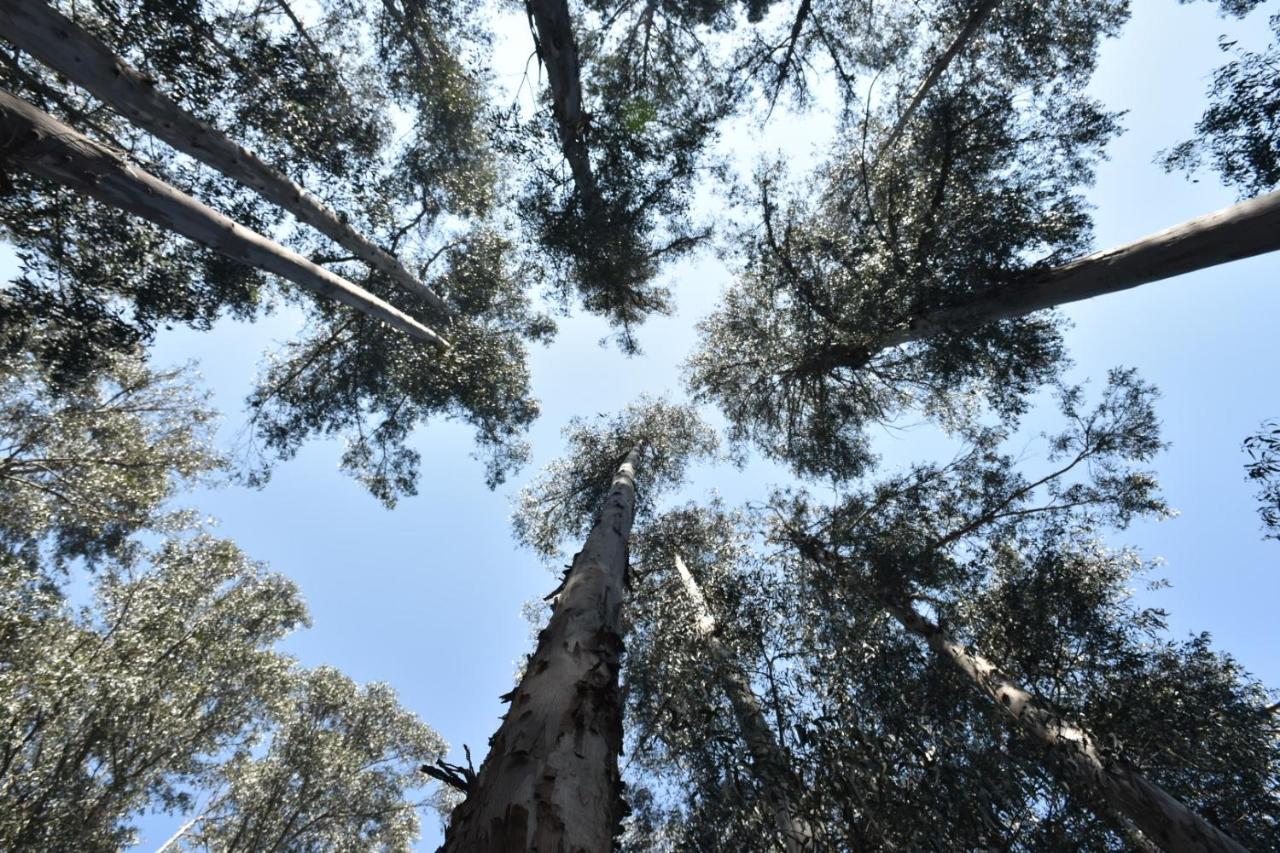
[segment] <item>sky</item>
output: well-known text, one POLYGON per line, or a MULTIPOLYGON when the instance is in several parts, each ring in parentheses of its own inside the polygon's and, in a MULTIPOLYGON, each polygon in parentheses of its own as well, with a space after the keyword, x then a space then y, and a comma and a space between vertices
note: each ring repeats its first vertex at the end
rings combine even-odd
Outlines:
MULTIPOLYGON (((629 359, 598 342, 610 333, 602 320, 578 315, 562 321, 554 344, 531 351, 532 386, 543 412, 530 434, 535 460, 497 491, 486 490, 467 427, 442 421, 420 427, 412 442, 423 458, 419 493, 389 512, 337 468, 342 448, 337 441, 312 441, 292 460, 277 465, 270 483, 259 491, 237 486, 200 490, 181 502, 219 520, 218 532, 299 584, 315 625, 288 638, 284 647, 307 665, 333 664, 358 681, 388 681, 406 705, 450 741, 456 762, 468 743, 479 766, 520 659, 531 647, 531 628, 521 615, 523 604, 547 594, 557 582, 533 553, 517 548, 510 534, 511 497, 562 449, 560 431, 570 418, 617 411, 641 393, 681 395, 680 366, 695 345, 694 323, 714 308, 734 270, 710 254, 673 267, 667 277, 679 307, 674 316, 650 321, 639 330, 644 357, 629 359)), ((1168 589, 1137 591, 1140 602, 1167 609, 1174 635, 1205 631, 1267 684, 1280 686, 1280 641, 1273 619, 1280 596, 1280 543, 1262 540, 1252 486, 1244 479, 1241 441, 1266 419, 1280 416, 1274 342, 1280 316, 1280 254, 1247 260, 1069 306, 1072 378, 1099 386, 1111 366, 1133 366, 1164 393, 1158 405, 1171 446, 1154 464, 1177 518, 1137 524, 1116 539, 1162 559, 1168 589)), ((1223 61, 1216 37, 1228 32, 1244 47, 1262 45, 1274 0, 1241 22, 1219 18, 1215 4, 1138 0, 1120 38, 1106 42, 1091 91, 1112 109, 1124 109, 1127 132, 1113 143, 1089 195, 1094 207, 1096 249, 1126 242, 1233 203, 1235 196, 1208 173, 1193 183, 1152 163, 1158 151, 1188 137, 1202 109, 1210 72, 1223 61)), ((244 421, 243 402, 262 354, 296 333, 299 316, 285 312, 252 325, 225 321, 206 334, 180 330, 162 333, 152 352, 158 366, 195 361, 224 417, 219 440, 231 444, 244 421)), ((779 152, 798 170, 815 161, 831 135, 829 114, 773 122, 764 133, 747 121, 726 130, 721 148, 747 170, 759 155, 779 152)), ((790 479, 776 466, 755 460, 742 471, 723 465, 698 467, 679 502, 716 490, 730 503, 765 498, 770 486, 790 479)), ((933 458, 944 447, 929 428, 878 433, 886 470, 933 458)), ((531 50, 524 16, 514 15, 502 26, 495 59, 499 85, 515 90, 531 50)), ((182 818, 165 816, 144 820, 141 850, 154 850, 182 818)), ((421 850, 434 850, 441 837, 435 814, 426 813, 421 850)), ((1029 427, 1053 428, 1052 411, 1032 414, 1029 427)), ((13 259, 3 258, 0 273, 8 275, 13 259)))

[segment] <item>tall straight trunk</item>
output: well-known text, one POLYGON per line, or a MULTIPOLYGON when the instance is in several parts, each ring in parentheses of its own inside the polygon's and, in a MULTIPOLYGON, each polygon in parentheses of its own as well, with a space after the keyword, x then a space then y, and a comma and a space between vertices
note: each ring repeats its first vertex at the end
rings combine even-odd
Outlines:
POLYGON ((1126 245, 1085 256, 1062 265, 990 289, 957 304, 932 310, 912 318, 907 326, 890 332, 876 342, 881 350, 929 338, 944 332, 976 327, 1108 293, 1117 292, 1202 269, 1280 249, 1280 190, 1183 223, 1126 245))
POLYGON ((963 51, 998 4, 999 0, 982 0, 969 16, 960 32, 944 52, 936 58, 892 129, 875 154, 877 163, 896 144, 916 111, 955 58, 963 51))
POLYGON ((787 853, 797 853, 812 848, 812 832, 805 822, 795 816, 792 803, 795 784, 788 758, 768 724, 763 708, 748 679, 731 652, 716 634, 716 621, 698 585, 681 556, 677 554, 674 561, 679 577, 695 611, 695 629, 713 660, 715 669, 730 700, 736 721, 752 757, 752 769, 761 785, 773 812, 776 825, 783 838, 787 853))
POLYGON ((527 0, 526 9, 536 33, 535 43, 539 57, 547 71, 549 87, 563 155, 568 163, 577 189, 587 210, 601 206, 601 198, 592 169, 584 135, 588 129, 589 117, 583 110, 579 55, 568 7, 568 0, 527 0))
POLYGON ((96 97, 137 126, 249 188, 324 234, 419 298, 448 320, 454 313, 440 297, 416 277, 400 261, 347 223, 315 196, 215 128, 192 115, 158 90, 154 81, 137 72, 99 40, 41 0, 0 0, 0 35, 96 97))
POLYGON ((624 599, 629 537, 635 507, 635 477, 641 454, 640 447, 632 449, 615 474, 598 519, 577 555, 518 687, 505 697, 511 704, 490 744, 490 749, 463 802, 454 810, 441 853, 608 853, 624 813, 618 759, 622 749, 622 699, 619 684, 620 655, 622 651, 621 608, 624 599))
POLYGON ((135 166, 110 149, 86 137, 33 106, 0 89, 0 160, 114 207, 128 211, 238 261, 284 277, 313 292, 338 301, 394 327, 419 340, 448 348, 448 343, 428 327, 374 295, 221 214, 135 166))
MULTIPOLYGON (((1052 753, 1055 767, 1072 786, 1092 794, 1132 824, 1149 839, 1170 853, 1246 853, 1245 848, 1125 763, 1102 757, 1089 733, 1039 705, 1031 694, 1001 675, 993 663, 970 651, 913 608, 882 599, 882 607, 909 632, 923 639, 930 648, 970 679, 976 688, 989 697, 1014 726, 1052 753)), ((1103 812, 1099 817, 1111 823, 1111 816, 1103 812)))

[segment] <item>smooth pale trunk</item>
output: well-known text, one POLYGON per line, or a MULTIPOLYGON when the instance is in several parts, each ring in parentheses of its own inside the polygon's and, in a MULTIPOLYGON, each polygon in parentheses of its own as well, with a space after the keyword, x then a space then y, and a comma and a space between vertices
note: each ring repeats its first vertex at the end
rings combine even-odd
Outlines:
POLYGON ((100 41, 41 0, 0 0, 0 35, 84 89, 133 123, 180 151, 208 165, 259 194, 327 236, 425 302, 447 319, 453 316, 452 310, 428 287, 417 279, 399 260, 364 236, 302 187, 210 125, 193 116, 157 89, 155 82, 135 70, 100 41))
POLYGON ((876 158, 877 164, 900 138, 910 120, 926 97, 957 55, 963 50, 976 34, 978 30, 998 4, 998 0, 985 0, 970 15, 961 31, 943 53, 934 61, 926 75, 914 93, 912 98, 885 140, 878 149, 876 158))
POLYGON ((627 545, 634 513, 635 477, 641 450, 635 447, 618 468, 599 517, 572 566, 518 687, 508 695, 510 705, 464 802, 454 810, 441 851, 445 853, 608 853, 624 813, 618 759, 622 749, 622 699, 618 677, 622 649, 621 616, 628 556, 627 545))
POLYGON ((1280 190, 1183 223, 1137 241, 1097 253, 1005 285, 1001 285, 957 305, 928 312, 912 319, 908 327, 888 333, 877 342, 882 349, 929 338, 944 332, 970 328, 1157 281, 1280 249, 1280 190))
POLYGON ((537 35, 536 40, 539 55, 546 70, 563 154, 570 167, 577 188, 588 206, 598 206, 599 193, 591 167, 588 150, 582 139, 589 118, 583 111, 578 49, 574 35, 567 0, 528 0, 526 8, 537 35))
POLYGON ((675 566, 696 614, 695 629, 713 659, 723 687, 730 700, 736 720, 753 758, 752 766, 774 813, 775 823, 784 840, 786 853, 797 853, 812 848, 812 833, 805 823, 793 815, 792 798, 787 791, 792 789, 790 762, 767 722, 764 711, 747 678, 726 646, 716 635, 716 621, 697 583, 681 557, 675 555, 675 566))
MULTIPOLYGON (((966 676, 1002 710, 1011 723, 1051 752, 1056 764, 1071 785, 1093 793, 1132 824, 1148 839, 1169 853, 1246 853, 1246 849, 1131 767, 1101 756, 1090 734, 1037 704, 1032 695, 1003 677, 989 660, 970 652, 916 610, 882 601, 883 606, 907 631, 919 637, 966 676)), ((1098 815, 1109 822, 1109 814, 1098 815)))
POLYGON ((114 207, 128 211, 238 261, 278 275, 324 297, 331 298, 378 319, 422 341, 448 348, 448 343, 428 327, 370 293, 221 214, 144 171, 130 164, 126 159, 7 92, 0 89, 0 160, 114 207))

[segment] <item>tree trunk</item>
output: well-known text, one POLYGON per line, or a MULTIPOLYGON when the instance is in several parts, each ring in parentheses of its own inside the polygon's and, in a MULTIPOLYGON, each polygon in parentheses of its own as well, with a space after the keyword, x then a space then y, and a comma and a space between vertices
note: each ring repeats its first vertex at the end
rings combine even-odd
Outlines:
POLYGON ((764 711, 747 678, 726 646, 716 635, 716 621, 697 583, 681 557, 676 554, 675 564, 685 591, 690 599, 696 614, 695 629, 712 657, 723 687, 730 700, 736 720, 752 757, 752 767, 772 808, 776 825, 783 838, 787 853, 797 853, 813 847, 812 832, 805 822, 794 815, 791 793, 795 788, 789 760, 767 722, 764 711))
POLYGON ((51 180, 104 203, 132 213, 238 261, 283 277, 324 297, 333 298, 361 312, 381 320, 415 338, 448 349, 448 343, 436 333, 408 315, 370 293, 221 214, 135 166, 110 149, 86 137, 10 93, 0 90, 0 162, 18 167, 38 177, 51 180))
POLYGON ((913 95, 907 106, 876 153, 877 164, 889 150, 896 144, 916 111, 953 60, 969 43, 997 5, 1000 0, 983 0, 972 12, 960 32, 949 46, 934 62, 913 95))
POLYGON ((179 150, 248 187, 316 229, 424 301, 448 320, 454 313, 441 298, 412 274, 400 261, 344 221, 315 196, 210 125, 203 122, 156 89, 156 82, 137 72, 100 41, 41 0, 0 0, 0 26, 4 38, 95 96, 131 122, 179 150))
POLYGON ((970 328, 1145 284, 1280 249, 1280 190, 1180 224, 1129 244, 1085 256, 1058 267, 1029 275, 1021 280, 993 287, 959 304, 935 309, 913 317, 907 327, 893 331, 876 341, 881 350, 929 338, 944 332, 970 328))
MULTIPOLYGON (((1002 676, 991 662, 969 651, 912 607, 897 605, 882 599, 881 604, 907 631, 919 637, 969 679, 982 692, 991 698, 1013 725, 1050 752, 1058 769, 1069 784, 1098 798, 1136 826, 1144 836, 1171 853, 1246 853, 1245 848, 1154 784, 1134 768, 1100 754, 1090 734, 1038 704, 1032 695, 1002 676)), ((1098 815, 1108 821, 1108 814, 1098 815)))
POLYGON ((608 853, 625 812, 618 761, 622 748, 622 700, 618 677, 623 645, 620 620, 628 558, 628 540, 634 512, 635 478, 641 450, 634 447, 616 473, 597 522, 574 560, 547 627, 539 634, 537 646, 516 689, 503 698, 511 703, 464 802, 453 811, 441 853, 608 853))
POLYGON ((591 117, 583 111, 579 56, 570 18, 567 0, 528 0, 526 7, 531 24, 536 28, 535 47, 548 75, 548 81, 563 154, 567 161, 585 209, 596 209, 602 204, 590 162, 589 151, 583 139, 591 117))

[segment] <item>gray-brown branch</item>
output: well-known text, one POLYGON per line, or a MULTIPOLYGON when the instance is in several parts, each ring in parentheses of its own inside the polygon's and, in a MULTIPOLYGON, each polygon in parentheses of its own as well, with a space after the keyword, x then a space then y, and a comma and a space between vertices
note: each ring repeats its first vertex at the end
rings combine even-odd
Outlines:
POLYGON ((250 229, 243 226, 135 166, 104 145, 94 141, 6 91, 0 90, 0 161, 140 217, 245 264, 279 275, 321 296, 334 299, 419 339, 447 349, 450 345, 434 331, 383 300, 250 229))

